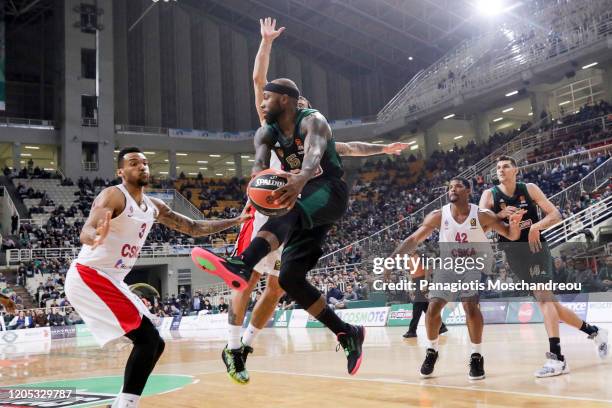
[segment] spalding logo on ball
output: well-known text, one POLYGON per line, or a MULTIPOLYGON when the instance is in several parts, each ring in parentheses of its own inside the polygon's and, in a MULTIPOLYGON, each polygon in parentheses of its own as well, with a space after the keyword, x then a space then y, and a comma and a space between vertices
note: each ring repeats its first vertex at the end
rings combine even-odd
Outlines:
POLYGON ((272 192, 286 185, 287 179, 284 174, 274 169, 266 169, 257 174, 250 182, 247 189, 247 193, 254 208, 262 214, 268 216, 279 216, 287 213, 289 210, 285 207, 274 203, 275 198, 272 196, 272 192))

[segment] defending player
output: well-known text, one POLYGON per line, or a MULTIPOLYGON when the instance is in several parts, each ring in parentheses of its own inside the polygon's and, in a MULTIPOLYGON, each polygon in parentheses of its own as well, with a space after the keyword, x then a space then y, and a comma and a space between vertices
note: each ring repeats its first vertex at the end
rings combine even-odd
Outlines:
POLYGON ((442 264, 449 258, 473 259, 475 264, 480 257, 482 266, 470 268, 461 273, 459 268, 437 266, 433 273, 434 288, 429 292, 430 302, 426 316, 426 328, 428 340, 425 359, 420 370, 421 377, 427 378, 432 376, 438 356, 439 331, 442 323, 441 312, 447 302, 455 301, 456 296, 460 298, 466 314, 467 325, 471 342, 470 368, 468 376, 472 381, 485 378, 484 363, 481 348, 483 325, 483 319, 479 306, 479 298, 477 286, 481 279, 481 273, 488 267, 492 253, 490 244, 484 232, 492 230, 510 239, 518 239, 520 233, 518 222, 524 212, 518 212, 510 218, 510 227, 503 224, 491 211, 478 209, 477 205, 469 203, 471 190, 469 181, 459 176, 450 180, 448 195, 450 203, 426 216, 422 225, 399 246, 391 256, 412 254, 420 243, 430 237, 435 230, 439 230, 440 258, 442 264), (470 289, 455 292, 438 287, 442 285, 450 285, 457 283, 471 284, 470 289))
POLYGON ((154 325, 155 318, 137 296, 131 292, 124 279, 134 264, 152 226, 156 221, 170 228, 192 236, 202 236, 215 233, 239 224, 251 216, 245 215, 231 219, 195 221, 173 211, 163 201, 144 195, 144 188, 148 183, 150 174, 147 158, 138 148, 123 148, 118 155, 118 175, 122 180, 122 184, 104 189, 95 199, 89 216, 80 234, 80 239, 83 246, 77 258, 71 265, 67 273, 65 287, 66 296, 87 325, 95 339, 102 346, 115 339, 125 335, 134 345, 126 364, 123 389, 111 407, 116 408, 132 408, 138 406, 140 396, 153 369, 164 350, 165 344, 154 325))

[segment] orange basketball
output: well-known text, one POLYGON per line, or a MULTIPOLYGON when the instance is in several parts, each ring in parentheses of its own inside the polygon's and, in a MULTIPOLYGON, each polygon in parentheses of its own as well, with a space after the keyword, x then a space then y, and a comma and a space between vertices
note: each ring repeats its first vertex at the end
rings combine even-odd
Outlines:
POLYGON ((279 171, 274 169, 266 169, 257 174, 250 182, 247 191, 251 204, 262 214, 268 216, 279 216, 288 212, 287 208, 273 203, 275 198, 271 196, 272 192, 284 186, 287 182, 287 178, 279 171))

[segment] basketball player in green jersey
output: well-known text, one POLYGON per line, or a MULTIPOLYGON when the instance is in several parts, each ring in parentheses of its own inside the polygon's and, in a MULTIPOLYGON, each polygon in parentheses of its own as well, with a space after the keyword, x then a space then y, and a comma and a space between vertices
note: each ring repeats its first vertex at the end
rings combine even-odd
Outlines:
MULTIPOLYGON (((500 219, 507 221, 509 216, 519 210, 528 210, 521 221, 521 234, 520 239, 511 243, 502 236, 499 240, 511 269, 521 280, 528 282, 546 282, 552 280, 552 259, 547 244, 539 232, 561 221, 561 216, 558 210, 547 198, 539 187, 532 183, 517 182, 518 169, 515 160, 509 156, 502 156, 497 159, 496 170, 500 184, 483 192, 480 201, 480 208, 493 210, 500 219), (540 220, 538 213, 538 206, 546 216, 540 220)), ((551 291, 534 291, 534 295, 541 309, 549 338, 550 350, 546 355, 546 361, 543 367, 534 373, 536 377, 547 377, 560 375, 569 372, 569 367, 561 351, 559 333, 559 320, 584 332, 596 343, 600 357, 604 358, 608 355, 607 331, 582 321, 573 311, 561 305, 551 291)))
POLYGON ((222 277, 226 281, 236 280, 248 281, 255 265, 269 253, 284 244, 281 260, 279 283, 282 289, 313 316, 335 333, 346 354, 348 372, 352 375, 356 374, 362 362, 362 346, 365 336, 365 329, 361 326, 354 326, 342 321, 326 303, 325 299, 317 289, 306 280, 307 272, 314 267, 322 253, 322 244, 329 230, 344 214, 348 205, 348 187, 342 179, 343 169, 327 119, 315 109, 298 109, 299 89, 293 81, 283 78, 267 83, 264 88, 264 99, 261 105, 267 124, 259 129, 255 136, 255 161, 253 175, 269 167, 271 152, 273 148, 281 162, 287 184, 272 193, 277 204, 290 210, 287 214, 270 218, 240 256, 223 259, 210 252, 203 253, 199 262, 203 269, 222 277))

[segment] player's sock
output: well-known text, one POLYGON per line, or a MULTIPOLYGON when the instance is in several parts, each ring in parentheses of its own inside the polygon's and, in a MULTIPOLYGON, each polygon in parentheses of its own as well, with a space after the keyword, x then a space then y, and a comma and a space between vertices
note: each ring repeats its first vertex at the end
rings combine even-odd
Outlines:
POLYGON ((592 335, 592 334, 597 332, 598 331, 598 327, 593 325, 588 324, 587 322, 583 321, 580 330, 588 335, 592 335))
POLYGON ((247 267, 252 270, 258 262, 266 256, 271 250, 270 243, 261 237, 257 237, 252 240, 250 245, 244 251, 241 256, 242 260, 247 267))
POLYGON ((431 340, 428 339, 428 348, 430 348, 436 351, 437 353, 439 346, 439 336, 437 339, 431 340))
POLYGON ((139 402, 140 396, 138 395, 126 393, 120 393, 115 400, 111 408, 137 408, 139 402))
POLYGON ((557 357, 559 361, 564 361, 564 357, 561 353, 560 338, 558 337, 549 337, 550 353, 555 354, 557 357))
POLYGON ((475 344, 476 343, 471 343, 471 354, 477 353, 478 354, 482 355, 481 348, 481 343, 475 344))
POLYGON ((316 318, 328 328, 337 335, 341 333, 347 333, 351 330, 351 326, 340 319, 336 314, 329 306, 325 306, 323 310, 316 318))
POLYGON ((253 343, 260 330, 262 330, 257 328, 251 324, 249 324, 243 335, 242 339, 242 343, 247 346, 252 346, 253 343))
POLYGON ((228 348, 231 350, 235 349, 239 349, 241 347, 240 334, 242 326, 234 325, 229 325, 228 334, 228 348))

